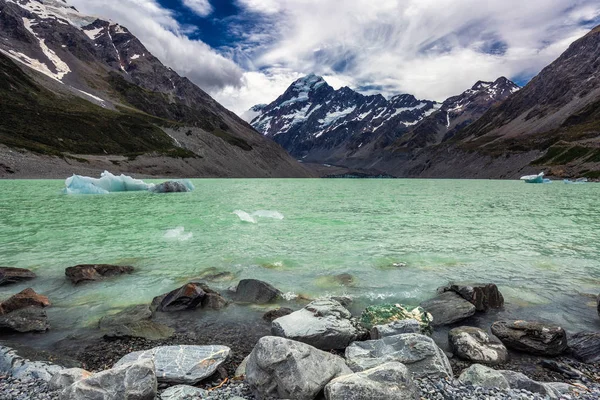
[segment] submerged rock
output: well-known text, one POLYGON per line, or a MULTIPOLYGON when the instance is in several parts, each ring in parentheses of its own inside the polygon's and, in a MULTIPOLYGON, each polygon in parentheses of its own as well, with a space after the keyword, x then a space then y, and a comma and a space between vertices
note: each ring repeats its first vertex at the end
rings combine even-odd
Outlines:
POLYGON ((266 336, 260 339, 249 356, 246 368, 246 380, 255 394, 258 398, 271 397, 284 399, 311 400, 315 398, 331 380, 339 376, 352 373, 341 357, 319 350, 309 345, 279 337, 266 336))
POLYGON ((168 346, 156 347, 150 350, 133 352, 120 359, 114 366, 117 367, 130 363, 145 360, 151 360, 154 364, 158 381, 162 383, 181 384, 188 384, 193 385, 215 373, 218 367, 226 361, 230 353, 230 348, 225 346, 204 346, 183 345, 179 346, 168 346))
POLYGON ((121 365, 105 371, 95 374, 88 378, 77 381, 64 390, 61 395, 61 400, 74 400, 91 399, 114 400, 132 399, 139 400, 154 400, 157 393, 157 379, 154 370, 154 366, 151 360, 140 360, 135 362, 121 365))
POLYGON ((412 319, 418 321, 421 327, 422 332, 430 333, 432 330, 431 326, 432 316, 420 307, 410 307, 399 304, 384 304, 380 305, 374 305, 366 308, 361 315, 360 320, 361 324, 368 329, 370 329, 374 326, 379 325, 385 325, 395 321, 408 320, 412 319))
POLYGON ((452 324, 463 320, 470 317, 475 314, 476 308, 474 305, 457 294, 452 292, 445 292, 432 299, 421 303, 422 308, 432 315, 433 318, 432 323, 433 326, 439 326, 452 324))
POLYGON ((596 363, 600 362, 600 332, 581 332, 569 337, 569 347, 572 355, 579 360, 585 363, 596 363))
POLYGON ((104 333, 105 337, 113 338, 118 337, 132 337, 143 338, 153 340, 165 339, 173 336, 174 330, 168 326, 152 321, 152 313, 148 305, 137 305, 125 309, 115 314, 102 317, 99 322, 99 327, 104 333))
POLYGON ((42 332, 47 331, 50 327, 46 312, 41 308, 33 306, 29 306, 9 313, 9 314, 0 315, 0 330, 6 329, 22 333, 31 332, 42 332))
POLYGON ((131 274, 135 269, 131 266, 123 266, 103 264, 86 264, 66 268, 65 273, 68 279, 70 279, 73 284, 77 284, 84 281, 98 281, 108 277, 126 274, 131 274))
POLYGON ((486 332, 478 328, 472 327, 460 327, 449 330, 449 343, 453 353, 458 357, 465 360, 478 363, 493 364, 500 364, 508 360, 508 352, 505 346, 500 342, 496 340, 492 340, 486 332))
POLYGON ((36 278, 36 274, 31 271, 27 269, 19 268, 4 267, 0 267, 0 286, 5 285, 16 283, 36 278))
POLYGON ((152 302, 151 308, 157 311, 166 312, 173 312, 187 310, 192 310, 198 308, 220 309, 225 307, 228 303, 219 293, 213 290, 204 283, 191 282, 183 286, 170 292, 154 298, 152 302))
POLYGON ((9 313, 18 310, 32 306, 41 308, 50 306, 51 304, 48 297, 38 294, 31 288, 27 288, 4 301, 0 305, 0 315, 9 313))
POLYGON ((404 363, 414 378, 431 377, 439 377, 446 378, 452 376, 452 370, 448 358, 430 337, 419 334, 409 333, 392 336, 377 340, 373 340, 352 343, 346 350, 345 354, 347 363, 353 371, 361 371, 375 367, 391 361, 404 363))
POLYGON ((294 312, 295 311, 290 308, 284 307, 279 307, 281 308, 274 309, 267 312, 262 316, 263 320, 270 322, 274 321, 274 320, 290 314, 294 312))
POLYGON ((447 286, 439 288, 438 292, 442 293, 451 291, 457 293, 466 300, 470 302, 475 306, 477 311, 486 311, 489 309, 497 309, 503 307, 504 303, 504 299, 502 295, 495 284, 491 283, 485 284, 459 284, 450 284, 447 286))
POLYGON ((328 288, 328 287, 341 286, 351 287, 356 285, 356 280, 354 276, 348 273, 341 273, 343 274, 331 275, 326 275, 320 276, 316 279, 316 283, 318 286, 328 288))
POLYGON ((352 316, 350 312, 339 303, 330 299, 314 300, 302 309, 277 319, 273 321, 271 331, 273 335, 303 342, 322 350, 344 349, 353 341, 362 339, 366 336, 366 332, 352 316))
POLYGON ((244 279, 239 282, 234 296, 236 301, 244 303, 264 304, 269 303, 281 298, 282 292, 266 282, 254 279, 244 279))
POLYGON ((371 340, 375 340, 390 336, 394 336, 399 334, 410 333, 421 333, 421 324, 417 321, 413 319, 406 319, 408 320, 394 321, 385 325, 377 325, 373 327, 370 331, 370 336, 371 340))
POLYGON ((352 400, 375 399, 394 399, 417 400, 421 397, 419 390, 412 380, 411 375, 407 369, 403 364, 396 362, 389 362, 368 370, 336 378, 327 384, 325 388, 325 398, 328 400, 352 400))
POLYGON ((567 339, 565 331, 562 327, 542 323, 518 320, 512 321, 499 321, 492 324, 491 329, 493 334, 497 337, 508 347, 517 350, 536 355, 547 356, 556 356, 564 352, 567 348, 567 339))
POLYGON ((2 374, 11 376, 22 381, 33 380, 42 380, 47 382, 50 381, 54 374, 64 369, 62 367, 47 362, 37 361, 31 361, 18 355, 16 351, 8 347, 0 346, 0 373, 2 374))

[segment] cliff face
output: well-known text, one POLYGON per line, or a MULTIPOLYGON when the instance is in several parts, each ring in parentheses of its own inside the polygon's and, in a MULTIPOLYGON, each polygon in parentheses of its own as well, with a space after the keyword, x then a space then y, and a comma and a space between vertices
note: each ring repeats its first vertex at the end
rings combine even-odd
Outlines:
MULTIPOLYGON (((300 177, 311 175, 278 145, 260 135, 248 124, 219 104, 201 89, 163 64, 146 49, 141 42, 124 27, 111 22, 84 15, 61 0, 0 0, 0 73, 4 78, 0 84, 0 144, 37 153, 36 162, 46 162, 52 156, 88 161, 86 166, 74 161, 74 172, 95 163, 100 156, 107 158, 107 168, 127 171, 128 165, 137 173, 194 176, 300 177), (156 167, 133 166, 136 157, 156 158, 156 167), (108 156, 127 156, 118 166, 108 160, 108 156)), ((23 171, 31 169, 31 160, 19 157, 23 171)), ((21 167, 14 160, 9 167, 17 176, 21 167)))

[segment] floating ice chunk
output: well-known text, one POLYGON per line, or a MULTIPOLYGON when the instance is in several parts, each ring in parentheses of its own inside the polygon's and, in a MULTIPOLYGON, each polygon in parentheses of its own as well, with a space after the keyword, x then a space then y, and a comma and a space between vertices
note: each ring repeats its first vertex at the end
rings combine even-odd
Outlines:
POLYGON ((173 229, 169 229, 165 232, 164 237, 165 239, 181 241, 186 241, 190 240, 193 236, 193 233, 189 232, 185 233, 185 228, 182 226, 173 229))
POLYGON ((146 191, 154 187, 154 184, 148 184, 141 180, 124 175, 116 176, 105 170, 99 179, 77 175, 74 174, 72 177, 66 179, 65 184, 66 187, 64 191, 67 194, 104 194, 112 192, 141 191, 146 191))
POLYGON ((232 212, 237 215, 240 219, 245 222, 256 223, 258 222, 257 218, 268 218, 282 220, 284 219, 284 215, 277 211, 267 210, 258 210, 250 214, 244 211, 240 210, 235 210, 237 211, 232 212))
POLYGON ((194 190, 194 185, 188 180, 183 180, 179 181, 169 181, 161 183, 149 188, 150 191, 154 193, 168 193, 185 192, 189 192, 194 190))

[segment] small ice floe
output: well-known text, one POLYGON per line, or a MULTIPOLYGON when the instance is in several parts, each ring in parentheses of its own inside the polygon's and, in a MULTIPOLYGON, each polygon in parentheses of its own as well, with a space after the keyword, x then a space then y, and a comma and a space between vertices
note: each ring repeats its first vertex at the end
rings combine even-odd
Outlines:
POLYGON ((586 178, 579 178, 574 181, 568 179, 564 179, 563 182, 566 184, 583 184, 588 183, 588 179, 586 178))
POLYGON ((147 183, 142 180, 133 178, 123 174, 116 176, 105 170, 98 179, 79 175, 74 175, 65 180, 65 189, 62 191, 66 194, 106 194, 114 192, 149 191, 156 193, 187 192, 194 190, 193 184, 189 180, 173 181, 169 181, 156 185, 152 183, 147 183))
POLYGON ((190 240, 193 236, 193 233, 189 232, 185 232, 185 228, 182 226, 172 229, 168 229, 165 233, 163 237, 166 239, 171 240, 182 241, 186 241, 190 240))
POLYGON ((542 172, 537 175, 531 175, 523 176, 519 179, 524 181, 527 183, 551 183, 553 182, 549 179, 545 179, 544 176, 544 172, 542 172))
POLYGON ((280 220, 284 220, 284 215, 277 211, 267 210, 258 210, 250 214, 242 210, 236 210, 232 213, 237 215, 240 219, 242 221, 256 224, 258 222, 258 218, 268 218, 280 220))

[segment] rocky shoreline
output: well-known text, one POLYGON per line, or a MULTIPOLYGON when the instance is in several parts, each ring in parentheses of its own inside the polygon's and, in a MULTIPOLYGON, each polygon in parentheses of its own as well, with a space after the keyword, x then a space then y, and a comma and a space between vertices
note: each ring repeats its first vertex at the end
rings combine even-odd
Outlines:
MULTIPOLYGON (((100 397, 104 399, 276 399, 471 399, 600 399, 600 332, 567 333, 562 327, 539 321, 501 320, 489 326, 471 326, 474 315, 504 307, 504 298, 495 284, 451 284, 440 288, 433 298, 416 307, 394 304, 374 304, 354 315, 348 308, 353 300, 344 297, 284 300, 281 292, 266 282, 246 278, 226 292, 215 291, 205 283, 191 282, 157 297, 148 305, 138 305, 101 318, 97 329, 83 337, 74 335, 56 344, 57 358, 33 348, 26 351, 0 347, 0 400, 47 399, 77 400, 100 397), (448 328, 448 348, 433 339, 448 328), (246 315, 244 320, 221 318, 227 311, 246 315), (138 376, 134 383, 129 376, 138 376)), ((3 332, 43 332, 52 327, 43 309, 52 305, 50 299, 29 288, 0 303, 0 326, 3 332)), ((85 265, 67 268, 66 276, 74 284, 117 278, 134 270, 130 266, 85 265)), ((35 279, 35 275, 25 270, 0 268, 0 285, 35 279)), ((0 344, 6 344, 0 331, 0 344)))

